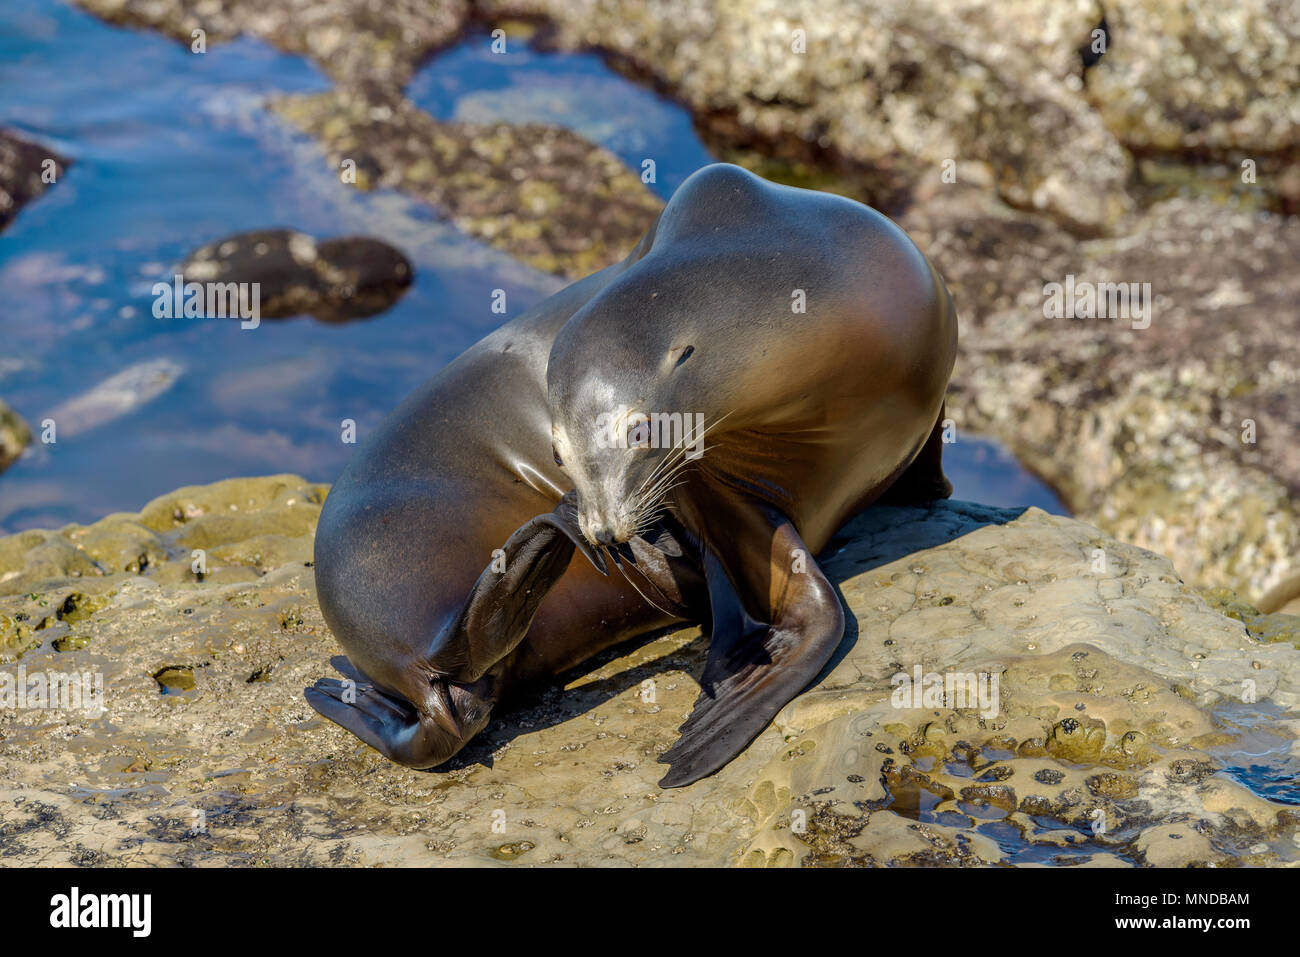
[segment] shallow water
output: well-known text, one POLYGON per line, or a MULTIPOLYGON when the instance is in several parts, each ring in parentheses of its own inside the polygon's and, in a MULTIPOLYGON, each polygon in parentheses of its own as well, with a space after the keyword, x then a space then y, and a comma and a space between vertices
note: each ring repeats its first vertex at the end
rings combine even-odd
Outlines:
MULTIPOLYGON (((74 161, 63 180, 26 208, 0 237, 0 393, 39 433, 41 420, 98 386, 90 415, 49 445, 38 442, 0 478, 0 532, 93 520, 111 511, 133 510, 170 489, 240 475, 293 472, 321 482, 333 479, 354 447, 340 441, 340 422, 353 418, 362 436, 419 383, 503 320, 491 312, 491 290, 504 287, 513 317, 561 285, 440 222, 430 208, 391 192, 361 193, 339 181, 316 146, 266 109, 270 97, 325 90, 328 82, 311 63, 245 38, 198 55, 158 35, 111 27, 72 7, 46 0, 7 0, 0 8, 0 126, 19 130, 74 161), (151 288, 199 245, 242 230, 289 226, 320 237, 368 233, 398 246, 415 265, 415 285, 391 310, 370 321, 328 326, 304 318, 241 329, 237 321, 153 318, 151 288), (105 382, 129 393, 116 407, 105 382)), ((476 37, 434 59, 412 82, 411 97, 442 119, 560 122, 607 146, 637 170, 646 156, 657 161, 656 191, 663 197, 708 158, 684 110, 614 74, 592 55, 541 54, 520 46, 502 58, 487 53, 487 37, 476 37)), ((994 443, 965 436, 945 454, 958 497, 1002 505, 1032 504, 1063 512, 1055 496, 994 443)))
POLYGON ((435 58, 415 76, 407 92, 411 99, 438 119, 478 123, 546 123, 566 127, 618 155, 630 169, 642 174, 646 160, 654 161, 654 176, 648 187, 665 201, 689 174, 714 160, 697 137, 690 114, 652 92, 635 85, 608 68, 597 53, 540 52, 511 39, 504 54, 492 53, 488 37, 473 37, 435 58))
POLYGON ((1300 805, 1300 746, 1277 726, 1288 719, 1286 711, 1271 701, 1252 703, 1229 701, 1215 709, 1214 716, 1234 737, 1228 744, 1207 750, 1225 763, 1222 773, 1267 800, 1290 805, 1300 805))

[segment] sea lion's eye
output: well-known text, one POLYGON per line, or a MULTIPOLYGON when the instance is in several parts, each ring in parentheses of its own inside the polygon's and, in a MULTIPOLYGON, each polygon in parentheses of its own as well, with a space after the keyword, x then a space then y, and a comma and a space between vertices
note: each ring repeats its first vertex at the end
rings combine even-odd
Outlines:
POLYGON ((695 348, 693 345, 687 345, 682 351, 675 364, 675 367, 681 366, 693 353, 695 348))
POLYGON ((643 413, 637 413, 629 418, 625 443, 626 448, 651 448, 651 419, 643 413))
POLYGON ((554 461, 557 466, 563 467, 563 462, 556 448, 553 443, 552 452, 554 461))

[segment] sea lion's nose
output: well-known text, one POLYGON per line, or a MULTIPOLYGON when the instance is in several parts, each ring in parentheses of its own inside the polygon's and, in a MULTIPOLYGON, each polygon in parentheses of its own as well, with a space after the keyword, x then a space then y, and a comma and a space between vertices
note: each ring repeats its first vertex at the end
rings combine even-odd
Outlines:
POLYGON ((592 527, 592 537, 597 544, 604 546, 611 546, 618 544, 618 540, 612 527, 604 524, 599 524, 592 527))

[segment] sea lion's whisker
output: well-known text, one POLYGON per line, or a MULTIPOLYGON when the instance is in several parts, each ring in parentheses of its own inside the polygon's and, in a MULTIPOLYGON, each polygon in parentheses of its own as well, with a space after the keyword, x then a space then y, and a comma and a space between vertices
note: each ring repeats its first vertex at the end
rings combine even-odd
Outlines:
POLYGON ((653 500, 663 486, 674 479, 692 461, 687 459, 682 461, 669 470, 657 480, 656 484, 649 489, 637 495, 638 500, 645 501, 653 500))
POLYGON ((637 519, 637 535, 648 529, 671 505, 666 500, 667 493, 685 483, 684 479, 666 488, 655 502, 648 502, 643 505, 638 505, 639 511, 633 511, 637 519))
MULTIPOLYGON (((686 456, 687 444, 687 436, 683 433, 650 473, 643 481, 637 490, 637 494, 644 492, 646 488, 661 477, 661 473, 669 469, 672 465, 677 464, 686 456)), ((721 422, 736 410, 732 410, 716 418, 698 433, 690 436, 692 444, 701 441, 721 422)))

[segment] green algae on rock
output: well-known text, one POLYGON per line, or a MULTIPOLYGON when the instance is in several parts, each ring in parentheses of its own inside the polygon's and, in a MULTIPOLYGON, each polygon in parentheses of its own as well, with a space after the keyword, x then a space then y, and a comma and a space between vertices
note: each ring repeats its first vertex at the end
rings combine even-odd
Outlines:
POLYGON ((1263 642, 1286 641, 1300 648, 1300 615, 1276 612, 1265 614, 1228 588, 1206 588, 1199 591, 1209 605, 1223 614, 1242 622, 1251 636, 1263 642))
MULTIPOLYGON (((0 800, 6 808, 0 851, 27 864, 577 864, 978 864, 1005 861, 1108 865, 1293 861, 1299 816, 1224 776, 1212 751, 1232 740, 1211 711, 1252 679, 1259 698, 1293 710, 1300 702, 1300 652, 1287 643, 1262 644, 1179 582, 1165 559, 1109 539, 1078 521, 947 501, 927 508, 873 508, 840 533, 824 564, 854 613, 848 641, 822 681, 793 702, 734 764, 685 790, 661 792, 657 762, 694 699, 708 641, 693 627, 613 650, 568 677, 565 690, 541 689, 500 718, 445 769, 429 774, 398 767, 310 711, 300 694, 338 652, 314 601, 310 545, 325 488, 289 475, 186 488, 95 524, 0 538, 0 621, 26 625, 33 640, 6 644, 6 658, 28 670, 101 671, 108 713, 6 711, 0 719, 0 800), (894 708, 891 676, 917 665, 929 671, 981 671, 1000 676, 997 716, 959 707, 894 708), (1092 571, 1097 546, 1111 557, 1107 575, 1092 571), (163 694, 176 669, 194 686, 163 694)), ((1297 722, 1280 717, 1277 733, 1296 738, 1297 722)))
POLYGON ((621 259, 653 221, 663 204, 616 156, 569 131, 553 126, 440 122, 405 99, 379 101, 335 90, 324 94, 284 98, 273 104, 277 112, 321 142, 338 169, 345 158, 356 162, 359 187, 388 186, 427 202, 450 218, 460 229, 542 270, 576 279, 621 259))

